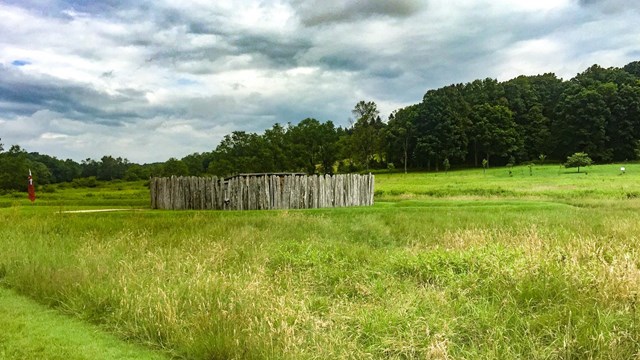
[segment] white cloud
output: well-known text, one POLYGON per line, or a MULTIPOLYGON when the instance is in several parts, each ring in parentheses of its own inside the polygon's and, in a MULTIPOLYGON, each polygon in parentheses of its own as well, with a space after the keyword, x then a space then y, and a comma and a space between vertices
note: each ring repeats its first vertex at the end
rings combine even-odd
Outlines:
POLYGON ((563 51, 563 48, 559 42, 548 38, 526 40, 513 44, 510 48, 498 53, 505 57, 501 62, 500 74, 496 77, 502 81, 508 80, 516 77, 520 75, 536 75, 540 73, 542 68, 551 70, 554 62, 563 63, 567 61, 566 55, 563 51))
POLYGON ((47 132, 40 135, 40 139, 45 140, 52 140, 63 139, 67 139, 69 136, 65 134, 62 134, 56 133, 47 132))

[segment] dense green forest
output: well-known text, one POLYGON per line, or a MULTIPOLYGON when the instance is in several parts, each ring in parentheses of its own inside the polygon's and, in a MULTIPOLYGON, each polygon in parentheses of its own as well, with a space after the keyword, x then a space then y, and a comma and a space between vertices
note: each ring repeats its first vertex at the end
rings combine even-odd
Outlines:
POLYGON ((488 78, 464 84, 455 84, 428 91, 419 103, 393 111, 384 122, 374 102, 360 101, 354 107, 350 127, 337 127, 331 122, 307 118, 296 124, 275 124, 261 134, 239 131, 226 135, 217 147, 209 152, 191 154, 181 159, 172 158, 163 163, 141 165, 107 155, 98 160, 86 159, 79 163, 37 153, 30 153, 15 144, 6 150, 0 143, 0 189, 23 189, 27 171, 31 169, 38 184, 76 181, 88 184, 97 180, 137 180, 154 176, 207 174, 225 176, 237 173, 289 171, 316 173, 363 171, 388 168, 438 170, 452 166, 486 166, 549 161, 562 162, 574 152, 585 152, 597 163, 634 160, 640 158, 640 60, 621 67, 602 68, 596 64, 569 80, 564 81, 552 73, 533 76, 522 76, 503 82, 488 78))

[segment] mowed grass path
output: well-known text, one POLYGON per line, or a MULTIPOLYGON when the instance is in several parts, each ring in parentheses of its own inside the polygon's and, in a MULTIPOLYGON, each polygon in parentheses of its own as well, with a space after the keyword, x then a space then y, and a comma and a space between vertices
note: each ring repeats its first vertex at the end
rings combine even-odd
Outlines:
POLYGON ((94 326, 63 316, 7 289, 0 288, 0 359, 82 360, 111 359, 152 360, 169 359, 161 354, 152 352, 142 347, 126 343, 112 335, 99 330, 94 326))
POLYGON ((138 211, 89 214, 61 214, 58 209, 75 207, 65 204, 62 190, 55 206, 11 206, 0 210, 0 265, 6 268, 1 284, 70 315, 95 323, 123 338, 166 349, 177 356, 194 359, 487 358, 581 358, 626 359, 639 355, 640 319, 638 314, 640 201, 637 197, 640 166, 627 166, 627 174, 619 176, 619 165, 588 168, 588 175, 571 174, 556 167, 538 167, 530 177, 527 168, 502 169, 453 171, 448 173, 377 175, 378 203, 373 207, 291 211, 206 212, 138 211))

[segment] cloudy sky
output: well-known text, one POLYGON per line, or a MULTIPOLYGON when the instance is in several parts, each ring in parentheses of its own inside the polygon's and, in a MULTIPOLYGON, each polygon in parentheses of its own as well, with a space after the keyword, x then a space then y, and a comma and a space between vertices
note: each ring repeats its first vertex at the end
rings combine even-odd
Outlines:
POLYGON ((261 132, 275 123, 297 123, 307 116, 345 126, 349 124, 350 111, 359 100, 375 100, 385 118, 394 109, 419 102, 426 90, 487 77, 507 80, 521 74, 531 75, 552 72, 567 80, 596 62, 604 67, 621 66, 640 59, 640 2, 628 0, 361 0, 283 0, 277 1, 221 0, 143 1, 135 0, 0 0, 0 137, 7 148, 11 144, 64 159, 99 158, 106 154, 124 157, 139 163, 159 161, 214 149, 224 135, 236 130, 261 132))

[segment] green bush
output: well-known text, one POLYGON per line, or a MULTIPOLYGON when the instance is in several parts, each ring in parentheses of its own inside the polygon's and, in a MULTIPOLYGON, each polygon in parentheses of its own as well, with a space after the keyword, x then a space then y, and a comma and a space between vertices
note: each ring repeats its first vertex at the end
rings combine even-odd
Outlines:
POLYGON ((588 166, 593 164, 593 162, 591 158, 586 153, 582 152, 577 152, 572 155, 568 157, 566 163, 564 164, 565 168, 569 168, 576 167, 578 168, 578 174, 580 171, 580 167, 588 166))
POLYGON ((71 184, 74 188, 86 187, 93 188, 98 186, 97 178, 94 176, 91 177, 74 179, 71 184))
POLYGON ((45 185, 38 189, 38 191, 45 193, 55 193, 56 191, 56 187, 52 185, 45 185))

